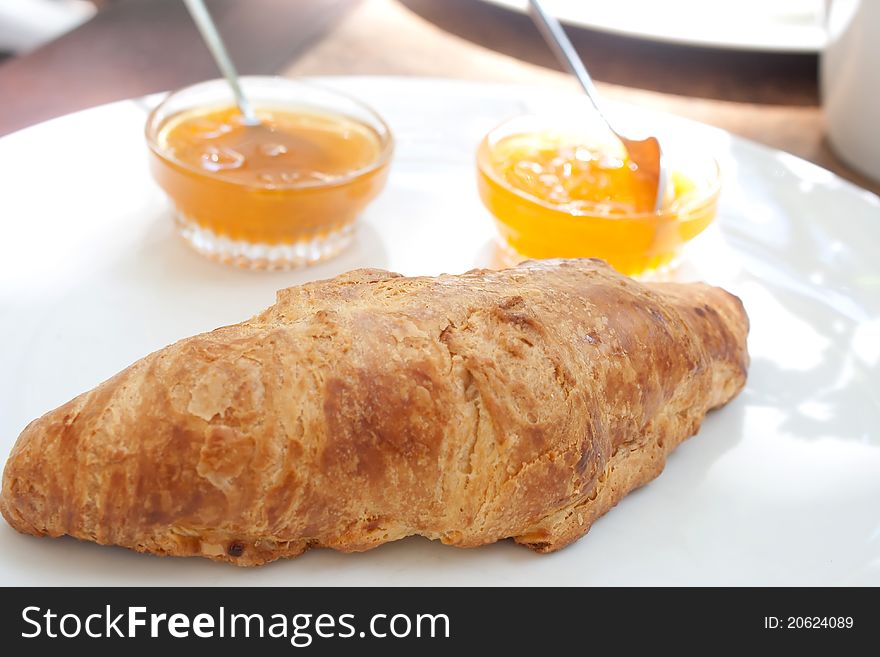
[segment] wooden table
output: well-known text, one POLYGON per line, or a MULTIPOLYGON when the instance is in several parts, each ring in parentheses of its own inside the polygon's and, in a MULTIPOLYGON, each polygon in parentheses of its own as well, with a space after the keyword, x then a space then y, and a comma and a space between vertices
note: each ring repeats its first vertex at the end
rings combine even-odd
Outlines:
MULTIPOLYGON (((242 72, 279 72, 288 75, 363 74, 415 75, 543 84, 576 89, 572 80, 561 71, 527 17, 473 0, 208 0, 242 72)), ((606 96, 696 119, 739 135, 811 160, 878 194, 880 185, 847 168, 827 147, 819 104, 816 56, 729 52, 652 43, 573 28, 572 39, 606 96)), ((124 0, 99 13, 92 21, 34 53, 0 65, 0 135, 44 119, 95 104, 178 86, 217 75, 179 0, 124 0)))

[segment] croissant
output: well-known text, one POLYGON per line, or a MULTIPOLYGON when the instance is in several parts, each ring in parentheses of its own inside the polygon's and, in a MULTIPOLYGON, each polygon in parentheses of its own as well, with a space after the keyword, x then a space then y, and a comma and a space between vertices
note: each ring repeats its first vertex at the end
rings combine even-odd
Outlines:
POLYGON ((556 551, 585 534, 593 522, 632 490, 658 476, 670 451, 697 431, 706 412, 727 402, 743 387, 746 377, 748 320, 739 298, 705 284, 640 284, 591 259, 529 262, 509 270, 410 278, 370 268, 279 291, 275 305, 249 320, 180 341, 140 360, 101 385, 27 425, 4 467, 0 512, 16 530, 34 535, 69 536, 161 555, 202 556, 249 567, 300 554, 312 546, 359 552, 414 534, 463 548, 509 538, 540 552, 556 551))

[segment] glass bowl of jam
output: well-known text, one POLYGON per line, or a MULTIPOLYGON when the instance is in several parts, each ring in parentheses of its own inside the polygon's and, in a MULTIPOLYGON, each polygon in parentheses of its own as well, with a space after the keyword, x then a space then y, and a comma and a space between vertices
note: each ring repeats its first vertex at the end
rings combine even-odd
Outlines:
POLYGON ((704 230, 715 217, 721 183, 718 162, 704 154, 690 152, 660 135, 671 176, 660 212, 654 210, 655 192, 654 183, 628 158, 621 144, 605 130, 577 120, 525 115, 511 119, 489 132, 479 145, 477 155, 479 196, 494 218, 504 249, 512 262, 528 258, 579 257, 601 258, 626 275, 645 275, 673 267, 684 244, 704 230))
POLYGON ((245 124, 225 80, 211 80, 170 93, 150 114, 146 127, 151 173, 172 203, 179 232, 198 252, 220 261, 251 269, 285 269, 303 266, 334 256, 352 241, 356 218, 385 186, 394 142, 387 124, 374 110, 354 98, 309 82, 272 77, 242 77, 242 87, 261 123, 255 126, 245 124))

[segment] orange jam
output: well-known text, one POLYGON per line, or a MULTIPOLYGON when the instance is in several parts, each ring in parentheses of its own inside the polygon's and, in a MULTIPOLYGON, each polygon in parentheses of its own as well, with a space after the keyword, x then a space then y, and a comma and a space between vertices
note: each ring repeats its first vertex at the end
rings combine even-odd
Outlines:
POLYGON ((385 183, 388 165, 387 144, 372 127, 344 115, 289 109, 256 109, 261 125, 247 126, 236 107, 193 108, 168 117, 157 131, 152 151, 151 166, 154 177, 173 202, 180 222, 210 231, 207 235, 254 244, 283 245, 320 238, 350 225, 370 200, 377 195, 385 183))
POLYGON ((674 170, 661 212, 654 212, 655 182, 628 159, 621 144, 609 140, 599 141, 582 136, 548 129, 533 132, 513 133, 495 138, 491 132, 478 149, 479 190, 484 203, 493 215, 503 240, 520 256, 536 258, 563 257, 598 257, 607 261, 621 272, 632 275, 666 266, 676 257, 682 245, 702 231, 714 218, 717 198, 717 169, 714 184, 699 185, 682 171, 674 170))

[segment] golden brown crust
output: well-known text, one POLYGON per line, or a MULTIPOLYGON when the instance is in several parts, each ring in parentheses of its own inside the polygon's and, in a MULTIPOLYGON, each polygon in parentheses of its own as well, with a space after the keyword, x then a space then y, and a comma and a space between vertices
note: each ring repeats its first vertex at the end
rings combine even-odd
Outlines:
POLYGON ((559 549, 586 533, 593 521, 631 490, 658 476, 671 449, 697 431, 706 411, 729 401, 746 382, 748 321, 738 298, 703 284, 638 284, 594 260, 529 262, 502 272, 475 271, 459 276, 406 278, 380 270, 362 270, 279 292, 276 304, 251 320, 180 341, 141 360, 98 387, 31 423, 20 436, 5 467, 0 510, 13 528, 36 535, 65 535, 159 554, 208 557, 241 565, 258 565, 317 546, 358 552, 414 533, 466 548, 510 537, 541 552, 559 549))

